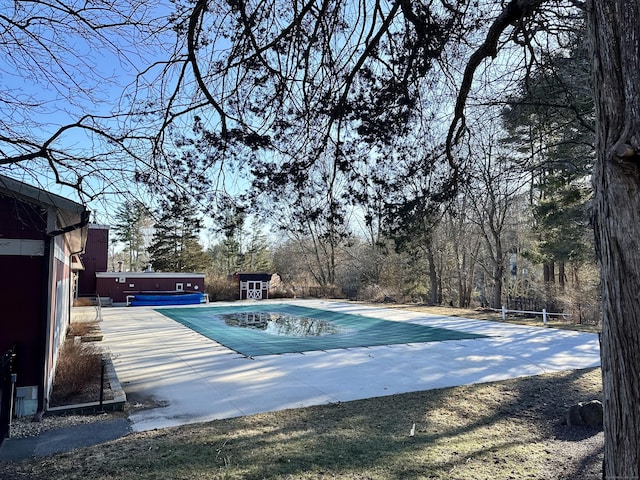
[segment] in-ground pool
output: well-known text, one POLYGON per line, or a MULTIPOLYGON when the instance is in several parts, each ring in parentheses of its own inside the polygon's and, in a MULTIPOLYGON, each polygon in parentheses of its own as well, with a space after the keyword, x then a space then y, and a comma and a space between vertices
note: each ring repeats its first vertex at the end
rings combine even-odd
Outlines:
POLYGON ((161 308, 158 312, 215 341, 245 356, 253 356, 346 348, 484 338, 482 335, 404 322, 386 320, 365 316, 286 304, 252 304, 195 308, 161 308))
POLYGON ((269 312, 238 312, 234 313, 222 313, 217 315, 227 325, 233 327, 260 330, 267 334, 289 337, 313 337, 329 335, 335 335, 341 333, 349 333, 351 329, 328 320, 316 319, 305 316, 300 316, 287 313, 269 312))

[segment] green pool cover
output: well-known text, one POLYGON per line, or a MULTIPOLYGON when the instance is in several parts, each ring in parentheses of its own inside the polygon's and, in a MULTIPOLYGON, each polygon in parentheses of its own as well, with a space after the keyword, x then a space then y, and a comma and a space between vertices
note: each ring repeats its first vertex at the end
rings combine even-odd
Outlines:
POLYGON ((486 338, 481 335, 403 322, 392 321, 358 315, 284 304, 266 304, 193 308, 169 308, 157 309, 158 312, 215 341, 245 356, 253 356, 358 347, 468 339, 486 338), (277 318, 276 322, 266 322, 265 318, 277 318), (230 325, 239 323, 248 328, 230 325), (272 328, 278 322, 279 328, 272 328))

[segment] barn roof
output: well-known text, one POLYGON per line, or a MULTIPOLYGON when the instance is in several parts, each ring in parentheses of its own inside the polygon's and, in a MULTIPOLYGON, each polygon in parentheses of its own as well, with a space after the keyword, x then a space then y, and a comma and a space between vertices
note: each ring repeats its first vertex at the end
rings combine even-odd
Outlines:
POLYGON ((69 213, 79 215, 87 209, 84 206, 66 198, 2 175, 0 175, 0 192, 10 195, 22 200, 44 206, 53 206, 69 213))
POLYGON ((20 201, 45 208, 54 207, 56 211, 56 226, 50 225, 47 234, 52 235, 66 234, 72 253, 83 251, 86 238, 86 227, 89 217, 89 213, 85 206, 61 196, 19 181, 0 174, 0 193, 20 201))

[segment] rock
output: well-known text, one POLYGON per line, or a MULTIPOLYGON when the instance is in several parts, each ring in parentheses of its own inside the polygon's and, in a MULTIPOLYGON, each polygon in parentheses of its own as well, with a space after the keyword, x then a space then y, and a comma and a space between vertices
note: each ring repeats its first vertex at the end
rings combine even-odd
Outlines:
POLYGON ((584 425, 580 415, 580 405, 572 405, 566 412, 565 424, 569 426, 584 425))
POLYGON ((601 402, 596 400, 584 403, 581 408, 581 416, 586 426, 599 427, 603 426, 603 407, 601 402))
POLYGON ((603 407, 601 402, 597 400, 586 402, 581 402, 576 405, 571 406, 566 413, 566 424, 569 426, 579 426, 602 427, 603 423, 603 407))

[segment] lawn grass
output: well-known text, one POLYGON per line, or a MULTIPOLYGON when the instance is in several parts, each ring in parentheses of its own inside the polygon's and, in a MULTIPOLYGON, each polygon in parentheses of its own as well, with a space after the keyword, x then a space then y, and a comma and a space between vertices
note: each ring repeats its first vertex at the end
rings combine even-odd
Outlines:
POLYGON ((475 385, 413 393, 262 414, 134 434, 112 442, 47 458, 0 466, 0 478, 95 479, 243 479, 248 480, 271 479, 376 479, 598 479, 601 464, 602 432, 563 425, 560 420, 569 404, 601 397, 600 369, 588 369, 475 385))

